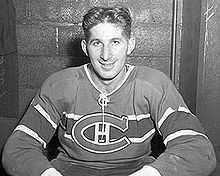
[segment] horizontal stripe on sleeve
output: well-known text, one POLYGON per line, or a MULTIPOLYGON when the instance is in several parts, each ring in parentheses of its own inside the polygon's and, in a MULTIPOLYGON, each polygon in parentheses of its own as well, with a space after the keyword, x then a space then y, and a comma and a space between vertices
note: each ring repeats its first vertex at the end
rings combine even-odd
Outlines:
POLYGON ((183 111, 175 111, 171 113, 165 118, 163 119, 163 123, 160 123, 160 132, 162 133, 164 140, 165 138, 169 139, 171 138, 166 138, 171 135, 171 137, 173 133, 181 134, 181 133, 177 131, 183 131, 188 132, 195 131, 199 133, 204 134, 204 130, 198 118, 192 114, 187 112, 185 110, 183 111))
POLYGON ((163 123, 168 117, 169 115, 176 111, 182 112, 191 113, 190 110, 184 107, 181 107, 181 106, 176 110, 172 108, 171 107, 167 108, 162 117, 159 121, 158 124, 159 129, 163 123))
POLYGON ((52 123, 48 121, 48 119, 43 116, 35 107, 31 106, 30 106, 19 123, 19 125, 23 125, 31 129, 36 133, 47 143, 48 143, 54 134, 56 130, 51 124, 52 123))
POLYGON ((42 145, 43 143, 43 147, 46 148, 46 142, 35 132, 31 129, 24 125, 19 125, 13 130, 16 131, 21 131, 27 134, 32 137, 36 140, 40 142, 42 145))
POLYGON ((199 132, 198 132, 191 130, 182 130, 178 131, 167 136, 164 141, 164 143, 166 146, 168 142, 182 136, 190 135, 191 136, 199 135, 204 137, 208 139, 209 138, 205 135, 199 132))

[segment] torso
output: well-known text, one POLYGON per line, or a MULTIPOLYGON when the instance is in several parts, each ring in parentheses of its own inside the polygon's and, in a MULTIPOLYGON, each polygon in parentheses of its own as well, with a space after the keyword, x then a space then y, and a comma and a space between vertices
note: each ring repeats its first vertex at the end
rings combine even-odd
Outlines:
POLYGON ((105 161, 111 162, 116 161, 118 162, 127 160, 128 161, 142 157, 150 153, 150 141, 155 131, 151 117, 147 97, 150 91, 143 92, 143 88, 142 81, 137 79, 137 69, 129 65, 129 72, 124 82, 116 89, 109 94, 106 95, 109 102, 103 107, 100 101, 101 91, 97 88, 88 75, 86 65, 83 72, 85 77, 79 80, 77 89, 76 89, 74 101, 65 112, 66 113, 67 127, 66 131, 62 129, 60 130, 59 135, 60 140, 63 147, 72 158, 81 160, 98 162, 105 161))

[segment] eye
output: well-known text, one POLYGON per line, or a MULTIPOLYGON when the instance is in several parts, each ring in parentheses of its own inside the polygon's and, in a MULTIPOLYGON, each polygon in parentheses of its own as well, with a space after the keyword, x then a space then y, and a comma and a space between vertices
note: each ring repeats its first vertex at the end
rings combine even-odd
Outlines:
POLYGON ((101 44, 101 42, 99 41, 93 41, 92 44, 94 46, 100 46, 101 44))
POLYGON ((119 40, 114 40, 112 41, 113 45, 117 45, 121 43, 120 42, 119 40))

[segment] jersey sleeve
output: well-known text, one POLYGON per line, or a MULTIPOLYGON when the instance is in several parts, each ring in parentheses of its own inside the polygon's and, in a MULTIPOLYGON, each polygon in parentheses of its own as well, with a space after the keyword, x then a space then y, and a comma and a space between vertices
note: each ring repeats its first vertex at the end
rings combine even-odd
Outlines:
POLYGON ((62 96, 55 83, 51 83, 48 79, 42 86, 41 88, 33 99, 24 115, 19 124, 15 129, 15 131, 17 130, 22 131, 36 140, 45 148, 47 144, 50 140, 55 132, 59 123, 60 119, 62 115, 62 104, 60 100, 62 96))
POLYGON ((62 103, 59 102, 62 98, 62 91, 56 88, 56 84, 49 79, 43 84, 41 88, 33 99, 24 115, 18 125, 14 130, 12 134, 7 141, 3 153, 3 163, 6 170, 9 174, 19 176, 38 176, 47 169, 52 167, 46 156, 44 156, 44 150, 49 142, 53 136, 58 126, 62 112, 62 103))
POLYGON ((17 130, 10 136, 5 145, 2 154, 2 164, 4 168, 7 173, 8 174, 12 176, 39 176, 46 170, 50 168, 52 168, 52 166, 45 155, 43 154, 42 145, 36 140, 22 131, 17 130))
POLYGON ((151 111, 152 117, 156 123, 159 131, 163 137, 163 141, 167 149, 158 157, 156 161, 151 164, 154 168, 158 169, 162 176, 168 176, 175 175, 182 176, 193 175, 208 176, 212 172, 215 167, 216 161, 215 155, 213 147, 204 130, 198 118, 193 114, 190 111, 186 105, 182 97, 173 84, 168 78, 164 78, 161 83, 161 87, 156 88, 155 96, 151 100, 151 111))

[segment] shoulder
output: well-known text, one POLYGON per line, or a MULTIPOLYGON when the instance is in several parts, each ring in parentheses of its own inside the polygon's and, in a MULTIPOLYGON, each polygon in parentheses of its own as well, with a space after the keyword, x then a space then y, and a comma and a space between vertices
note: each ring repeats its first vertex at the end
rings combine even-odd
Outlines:
POLYGON ((44 94, 48 96, 55 97, 58 99, 65 97, 68 99, 68 97, 73 96, 82 80, 86 79, 85 78, 85 72, 83 66, 79 66, 81 67, 72 67, 64 69, 60 71, 54 73, 47 78, 42 85, 40 89, 41 94, 44 94))
POLYGON ((139 84, 150 86, 151 88, 161 92, 162 91, 168 87, 169 87, 171 83, 172 85, 172 81, 167 77, 169 76, 166 75, 162 72, 156 69, 151 68, 147 66, 136 66, 136 80, 139 84))
POLYGON ((79 66, 81 67, 70 67, 59 71, 54 73, 47 78, 44 82, 42 86, 50 87, 50 88, 63 85, 66 84, 74 82, 76 84, 79 80, 84 78, 84 71, 83 66, 79 66))

